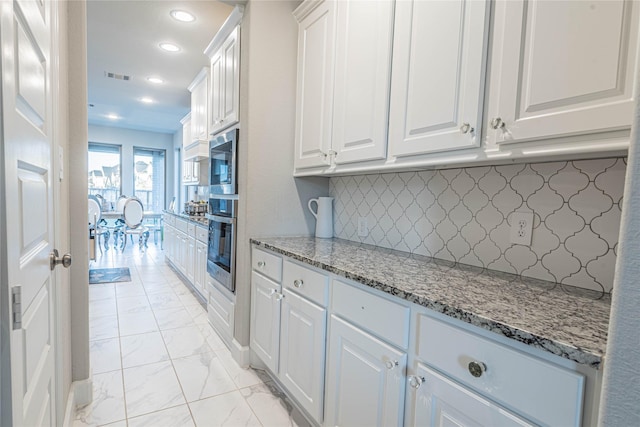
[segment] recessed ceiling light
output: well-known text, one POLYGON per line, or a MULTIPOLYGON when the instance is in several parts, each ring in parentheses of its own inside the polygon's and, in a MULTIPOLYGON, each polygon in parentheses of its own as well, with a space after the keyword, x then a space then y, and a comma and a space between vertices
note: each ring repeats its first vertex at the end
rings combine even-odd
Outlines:
POLYGON ((160 43, 159 46, 164 50, 170 52, 177 52, 181 50, 177 45, 170 43, 160 43))
POLYGON ((111 113, 106 116, 106 117, 111 120, 117 120, 121 118, 116 114, 112 113, 111 113))
POLYGON ((196 18, 191 14, 185 11, 179 10, 172 10, 169 14, 175 19, 182 22, 193 22, 196 18))
POLYGON ((157 84, 162 84, 164 82, 161 78, 155 77, 148 77, 147 80, 152 83, 157 84))
POLYGON ((148 97, 144 97, 139 100, 144 103, 149 104, 153 103, 155 101, 152 98, 148 97))

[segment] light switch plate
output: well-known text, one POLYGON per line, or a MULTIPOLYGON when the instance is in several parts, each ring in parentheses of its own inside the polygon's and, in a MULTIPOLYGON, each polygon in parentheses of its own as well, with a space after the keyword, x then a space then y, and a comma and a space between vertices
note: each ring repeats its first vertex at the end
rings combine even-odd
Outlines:
POLYGON ((358 236, 361 237, 367 237, 369 233, 368 225, 366 217, 359 217, 358 220, 358 236))
POLYGON ((510 240, 512 244, 516 244, 528 246, 531 246, 533 225, 533 220, 534 216, 533 212, 514 212, 511 216, 511 227, 510 240))

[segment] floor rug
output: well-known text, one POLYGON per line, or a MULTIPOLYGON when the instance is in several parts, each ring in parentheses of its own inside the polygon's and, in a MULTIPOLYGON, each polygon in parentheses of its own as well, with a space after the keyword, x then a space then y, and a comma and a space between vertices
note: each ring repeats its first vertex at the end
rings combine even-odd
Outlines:
POLYGON ((131 277, 129 268, 105 268, 101 269, 89 269, 89 284, 109 283, 116 282, 131 282, 131 277))

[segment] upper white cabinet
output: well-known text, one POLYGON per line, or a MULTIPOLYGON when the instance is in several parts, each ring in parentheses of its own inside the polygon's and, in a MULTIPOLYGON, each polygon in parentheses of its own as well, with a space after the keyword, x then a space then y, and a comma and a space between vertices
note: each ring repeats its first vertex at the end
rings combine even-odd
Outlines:
POLYGON ((190 128, 187 133, 183 122, 183 160, 188 161, 200 160, 208 157, 208 134, 207 130, 208 104, 209 75, 208 68, 204 67, 201 71, 195 78, 188 88, 191 93, 191 101, 190 128))
POLYGON ((466 148, 478 147, 480 143, 487 43, 488 2, 472 0, 429 1, 408 0, 396 2, 393 64, 389 120, 389 156, 403 156, 466 148))
POLYGON ((333 93, 332 147, 335 164, 386 158, 387 138, 387 120, 389 104, 389 86, 391 71, 391 55, 393 28, 394 2, 390 0, 380 0, 375 2, 357 1, 337 1, 336 18, 335 78, 333 93))
POLYGON ((488 143, 503 145, 511 143, 596 133, 630 128, 634 104, 633 93, 637 72, 638 33, 640 3, 632 1, 514 1, 496 1, 493 48, 489 95, 489 107, 485 122, 492 128, 487 132, 488 143))
POLYGON ((243 13, 243 6, 236 6, 228 18, 205 50, 210 59, 210 84, 209 99, 210 107, 208 117, 208 129, 209 135, 214 135, 239 122, 239 93, 240 71, 240 23, 243 13))
POLYGON ((394 2, 390 0, 371 2, 336 2, 327 0, 323 2, 306 2, 294 12, 299 22, 298 51, 298 86, 295 148, 296 146, 295 167, 300 168, 348 163, 385 158, 387 145, 387 119, 388 113, 394 2))
POLYGON ((333 1, 326 0, 318 3, 304 3, 294 12, 299 22, 296 116, 295 143, 295 168, 302 168, 328 165, 328 152, 331 147, 333 92, 333 82, 335 35, 335 9, 337 4, 333 1))

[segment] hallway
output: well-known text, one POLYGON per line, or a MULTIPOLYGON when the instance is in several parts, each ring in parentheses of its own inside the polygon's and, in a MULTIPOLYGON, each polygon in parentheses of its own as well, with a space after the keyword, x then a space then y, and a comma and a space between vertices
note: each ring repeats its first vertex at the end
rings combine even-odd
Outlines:
POLYGON ((132 281, 89 285, 90 313, 90 344, 93 379, 93 403, 78 410, 74 426, 140 427, 223 426, 283 426, 308 424, 263 371, 241 368, 233 359, 230 352, 208 323, 206 310, 174 271, 165 263, 163 251, 151 241, 147 253, 141 253, 136 245, 129 245, 125 253, 111 249, 90 264, 90 268, 129 267, 132 281))

